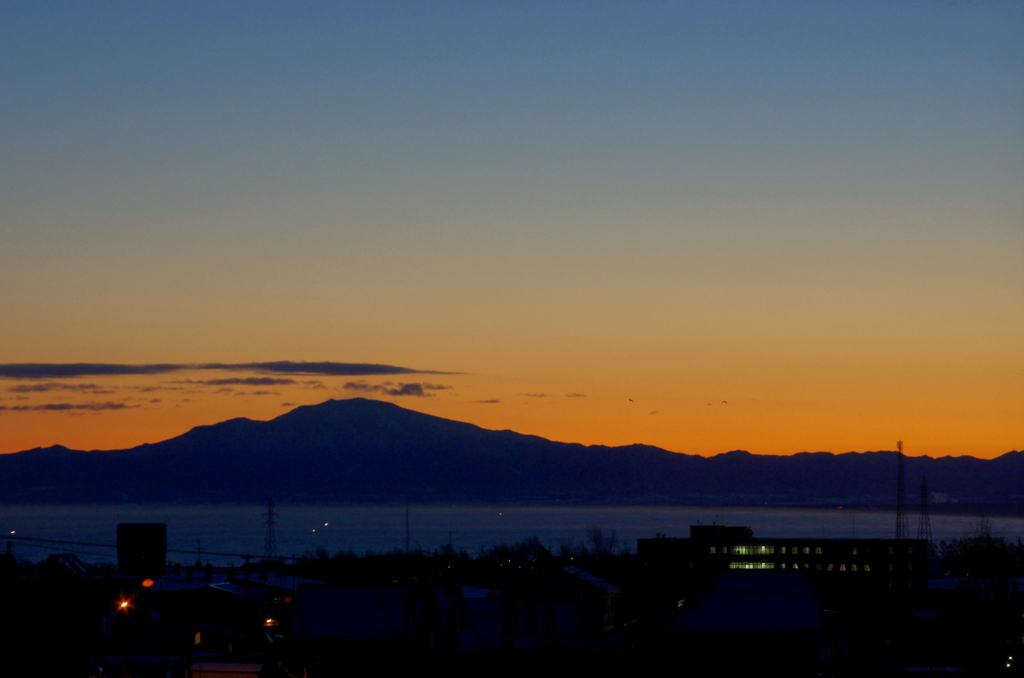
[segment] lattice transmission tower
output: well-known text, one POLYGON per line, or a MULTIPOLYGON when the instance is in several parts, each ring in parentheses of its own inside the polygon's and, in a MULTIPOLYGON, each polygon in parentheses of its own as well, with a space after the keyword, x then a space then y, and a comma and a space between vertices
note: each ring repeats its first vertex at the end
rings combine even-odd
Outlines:
POLYGON ((274 504, 272 498, 268 500, 267 511, 263 514, 265 525, 265 542, 264 557, 267 559, 275 559, 277 555, 275 527, 275 521, 277 514, 274 509, 274 504))
POLYGON ((898 540, 905 540, 909 538, 909 531, 907 517, 906 494, 905 487, 904 464, 903 445, 902 441, 898 441, 897 446, 898 470, 897 495, 896 522, 895 538, 898 540))
POLYGON ((930 520, 929 503, 929 494, 925 477, 922 475, 920 494, 920 506, 917 533, 917 539, 926 541, 931 549, 932 537, 932 532, 930 520))

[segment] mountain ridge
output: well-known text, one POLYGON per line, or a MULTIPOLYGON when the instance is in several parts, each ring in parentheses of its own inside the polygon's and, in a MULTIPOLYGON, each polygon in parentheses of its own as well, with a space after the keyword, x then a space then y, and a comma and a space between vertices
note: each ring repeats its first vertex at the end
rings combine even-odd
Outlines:
MULTIPOLYGON (((508 430, 498 431, 405 409, 391 403, 356 398, 298 407, 269 421, 237 418, 197 427, 168 440, 120 450, 77 451, 59 445, 0 456, 0 503, 100 503, 190 501, 265 501, 266 497, 295 502, 482 502, 742 504, 892 504, 895 500, 896 471, 895 452, 802 452, 791 455, 756 455, 740 449, 709 457, 678 453, 642 444, 615 447, 559 442, 508 430)), ((922 474, 940 501, 947 497, 974 502, 1024 503, 1024 452, 1012 451, 989 461, 968 456, 905 457, 908 492, 913 495, 922 474)))

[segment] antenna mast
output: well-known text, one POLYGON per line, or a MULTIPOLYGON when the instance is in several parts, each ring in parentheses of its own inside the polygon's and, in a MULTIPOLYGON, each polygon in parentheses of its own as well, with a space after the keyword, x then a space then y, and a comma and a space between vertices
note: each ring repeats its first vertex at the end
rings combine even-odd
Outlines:
POLYGON ((929 503, 929 495, 926 482, 926 478, 922 475, 920 495, 920 508, 917 532, 917 539, 922 540, 926 540, 929 545, 930 550, 932 540, 932 531, 930 522, 929 503))
POLYGON ((896 540, 905 540, 909 538, 909 530, 907 520, 906 496, 904 474, 904 464, 903 445, 902 441, 898 441, 897 445, 898 471, 897 496, 896 521, 896 529, 895 536, 896 540))
POLYGON ((265 519, 265 529, 266 527, 264 557, 267 559, 275 559, 277 556, 275 526, 275 519, 277 515, 274 509, 274 504, 272 498, 268 500, 267 511, 262 515, 265 519))

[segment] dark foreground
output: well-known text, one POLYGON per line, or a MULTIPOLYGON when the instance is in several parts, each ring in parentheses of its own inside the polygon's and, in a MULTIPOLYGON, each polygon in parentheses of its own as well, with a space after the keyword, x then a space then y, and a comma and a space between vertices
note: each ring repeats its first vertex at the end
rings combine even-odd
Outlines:
POLYGON ((924 541, 756 538, 747 528, 694 527, 688 540, 660 536, 639 542, 636 554, 623 551, 613 535, 592 529, 587 543, 551 552, 534 539, 494 547, 473 557, 450 548, 362 556, 322 553, 294 562, 266 560, 230 570, 199 563, 169 563, 145 544, 124 544, 118 568, 86 565, 72 554, 51 556, 45 563, 29 564, 0 554, 0 639, 2 675, 129 676, 164 678, 338 676, 354 672, 437 669, 456 673, 591 672, 633 671, 647 668, 699 675, 769 674, 847 676, 939 672, 948 675, 1019 675, 1024 672, 1024 547, 982 531, 936 549, 924 541))

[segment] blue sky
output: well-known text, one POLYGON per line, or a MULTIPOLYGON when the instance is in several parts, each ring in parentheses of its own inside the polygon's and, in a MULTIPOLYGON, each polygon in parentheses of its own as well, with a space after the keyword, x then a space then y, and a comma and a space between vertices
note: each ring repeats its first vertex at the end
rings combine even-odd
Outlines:
MULTIPOLYGON (((920 2, 535 3, 5 3, 0 9, 0 280, 4 362, 245 362, 300 359, 383 363, 472 374, 463 402, 502 400, 488 415, 439 398, 425 405, 446 416, 588 442, 644 441, 688 451, 747 446, 774 450, 871 444, 845 433, 833 444, 824 430, 799 443, 805 408, 823 408, 845 422, 867 418, 870 439, 910 425, 968 442, 980 427, 999 431, 980 454, 1006 449, 1021 432, 1000 404, 1024 402, 1024 370, 1015 338, 1024 333, 1024 3, 920 2), (621 392, 651 392, 651 411, 678 412, 721 391, 777 405, 741 426, 702 423, 684 414, 657 426, 609 416, 621 392), (591 392, 590 414, 554 409, 542 416, 508 408, 522 391, 591 392), (872 381, 884 392, 909 384, 908 403, 874 400, 872 381), (837 389, 851 396, 830 405, 837 389)), ((27 415, 0 421, 26 441, 42 429, 27 415)), ((227 414, 220 406, 194 413, 198 423, 227 414)), ((174 427, 151 425, 146 436, 163 436, 174 427)), ((263 405, 230 414, 268 415, 263 405)))

